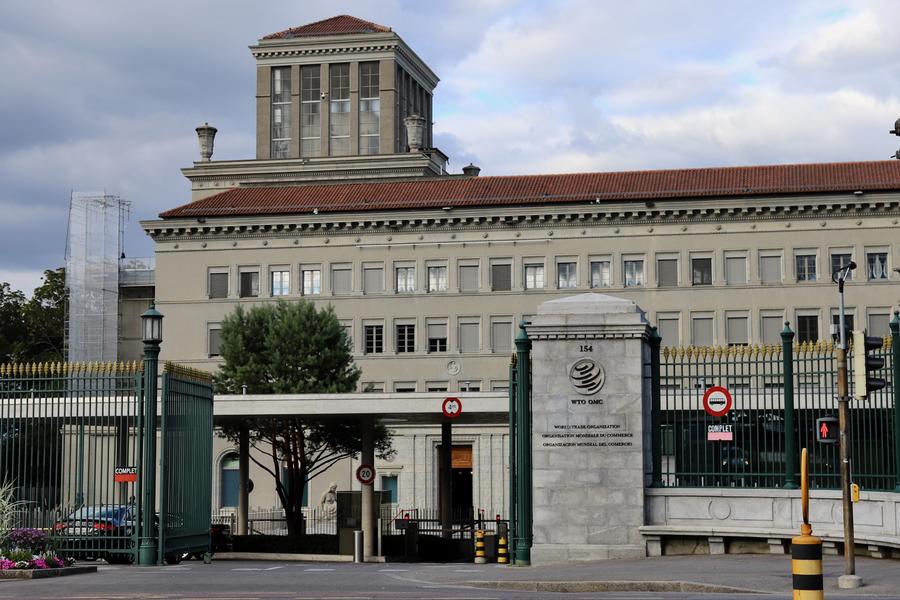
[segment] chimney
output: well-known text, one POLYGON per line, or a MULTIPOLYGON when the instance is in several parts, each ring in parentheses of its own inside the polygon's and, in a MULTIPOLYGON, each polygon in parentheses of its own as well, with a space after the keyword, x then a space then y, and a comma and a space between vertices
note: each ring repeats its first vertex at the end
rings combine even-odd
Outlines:
POLYGON ((211 126, 207 123, 204 124, 196 128, 200 149, 200 162, 209 162, 213 154, 215 136, 217 132, 216 128, 211 126))
POLYGON ((425 128, 425 118, 418 115, 412 115, 405 118, 404 122, 407 132, 408 145, 410 152, 419 152, 423 149, 423 144, 425 128))
POLYGON ((476 177, 480 174, 481 168, 471 163, 462 169, 464 175, 476 177))

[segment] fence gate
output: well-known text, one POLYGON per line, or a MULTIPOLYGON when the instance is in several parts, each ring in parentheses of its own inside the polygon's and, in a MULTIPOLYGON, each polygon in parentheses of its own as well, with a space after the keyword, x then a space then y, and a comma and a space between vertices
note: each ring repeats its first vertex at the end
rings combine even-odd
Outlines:
MULTIPOLYGON (((141 467, 144 430, 156 435, 156 424, 143 423, 143 364, 125 363, 0 364, 0 486, 11 487, 14 506, 9 523, 0 523, 0 536, 5 528, 28 527, 45 531, 61 554, 81 559, 104 558, 111 563, 129 563, 137 561, 141 518, 141 467)), ((212 466, 212 390, 209 374, 166 364, 162 386, 158 449, 159 491, 154 508, 159 520, 153 535, 158 536, 159 559, 207 551, 209 540, 209 512, 212 466)))
POLYGON ((164 482, 159 491, 159 561, 167 560, 171 562, 184 554, 199 554, 209 551, 210 511, 212 463, 213 411, 213 395, 210 374, 166 363, 162 377, 159 466, 160 481, 164 482))

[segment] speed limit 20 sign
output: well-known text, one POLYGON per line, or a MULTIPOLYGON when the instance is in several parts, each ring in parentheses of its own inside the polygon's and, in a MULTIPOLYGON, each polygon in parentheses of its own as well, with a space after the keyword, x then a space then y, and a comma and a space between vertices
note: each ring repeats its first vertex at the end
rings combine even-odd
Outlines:
POLYGON ((362 464, 356 469, 356 477, 361 484, 366 485, 370 485, 374 482, 375 476, 375 470, 372 465, 362 464))

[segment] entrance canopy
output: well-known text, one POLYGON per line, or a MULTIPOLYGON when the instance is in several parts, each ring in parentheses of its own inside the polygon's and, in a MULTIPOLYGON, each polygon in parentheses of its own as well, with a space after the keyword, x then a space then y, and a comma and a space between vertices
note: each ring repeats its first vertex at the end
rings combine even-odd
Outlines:
POLYGON ((442 414, 442 404, 447 397, 457 397, 462 405, 462 413, 451 421, 455 424, 502 424, 507 422, 509 401, 507 391, 493 392, 375 393, 329 394, 239 395, 216 395, 214 403, 214 418, 217 423, 241 417, 282 416, 305 416, 325 418, 372 415, 386 424, 439 424, 447 419, 442 414))

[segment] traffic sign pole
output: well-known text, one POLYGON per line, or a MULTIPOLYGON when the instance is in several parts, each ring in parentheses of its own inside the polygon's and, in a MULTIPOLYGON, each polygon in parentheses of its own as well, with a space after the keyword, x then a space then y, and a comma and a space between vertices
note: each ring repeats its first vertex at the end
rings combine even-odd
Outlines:
MULTIPOLYGON (((838 285, 839 297, 839 312, 840 342, 836 351, 837 369, 837 388, 839 411, 839 445, 844 537, 844 576, 839 579, 839 587, 854 587, 858 587, 859 581, 855 574, 855 549, 853 507, 850 493, 851 469, 849 396, 847 370, 847 351, 844 291, 844 283, 851 270, 855 268, 855 263, 851 262, 848 266, 834 273, 833 277, 838 285)), ((865 351, 861 348, 854 351, 865 351)))

